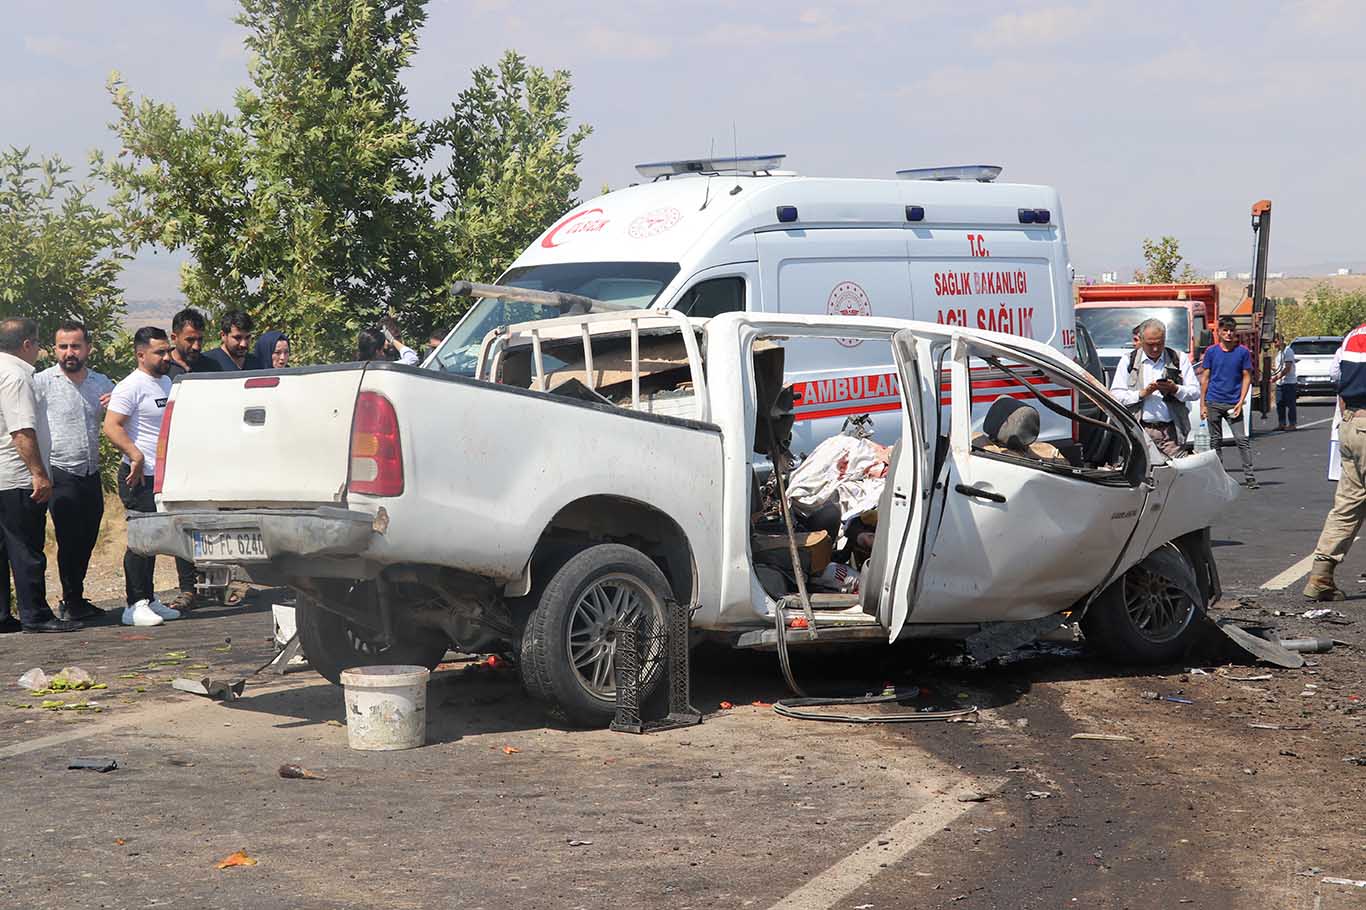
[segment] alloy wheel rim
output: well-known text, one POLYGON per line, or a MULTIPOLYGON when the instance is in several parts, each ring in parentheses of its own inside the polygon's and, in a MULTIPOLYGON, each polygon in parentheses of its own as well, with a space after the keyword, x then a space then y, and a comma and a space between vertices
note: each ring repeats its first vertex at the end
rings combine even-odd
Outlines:
POLYGON ((1176 638, 1185 630, 1194 614, 1194 604, 1187 594, 1164 577, 1142 568, 1135 568, 1125 577, 1124 590, 1125 609, 1135 630, 1145 639, 1155 644, 1168 642, 1176 638))
POLYGON ((600 578, 581 591, 570 612, 566 647, 570 663, 586 691, 598 699, 615 700, 614 664, 617 642, 614 628, 620 623, 644 615, 640 630, 644 653, 641 667, 642 673, 657 660, 662 649, 662 606, 653 592, 630 575, 614 573, 600 578))

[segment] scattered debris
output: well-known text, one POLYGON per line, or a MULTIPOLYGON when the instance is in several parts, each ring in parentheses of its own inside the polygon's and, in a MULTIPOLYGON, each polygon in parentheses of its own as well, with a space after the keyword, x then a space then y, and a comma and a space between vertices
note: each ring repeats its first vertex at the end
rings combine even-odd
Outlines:
POLYGON ((69 760, 67 770, 91 770, 101 773, 112 771, 118 768, 117 760, 110 758, 102 758, 76 757, 69 760))
POLYGON ((1366 880, 1355 880, 1333 877, 1324 877, 1321 882, 1327 884, 1332 884, 1341 885, 1359 888, 1366 888, 1366 880))
POLYGON ((1191 705, 1189 704, 1194 704, 1193 700, 1185 697, 1172 695, 1161 695, 1161 700, 1174 703, 1191 705))
POLYGON ((41 667, 35 667, 22 674, 18 679, 17 685, 21 688, 31 690, 42 690, 48 687, 49 680, 46 674, 41 667))
POLYGON ((590 839, 571 839, 567 841, 569 847, 579 847, 592 845, 594 842, 590 839))
POLYGON ((1320 608, 1306 611, 1300 615, 1304 618, 1312 620, 1320 620, 1336 624, 1346 625, 1352 622, 1345 614, 1337 610, 1328 608, 1320 608))
POLYGON ((296 764, 284 764, 279 767, 278 772, 279 777, 286 779, 325 780, 326 777, 306 768, 296 764))
POLYGON ((1358 756, 1347 756, 1342 759, 1343 762, 1360 766, 1366 766, 1366 757, 1358 756))
MULTIPOLYGON (((1273 641, 1255 634, 1252 630, 1238 626, 1227 620, 1219 620, 1216 624, 1216 628, 1240 648, 1258 659, 1286 669, 1298 669, 1304 666, 1304 658, 1299 654, 1283 647, 1279 641, 1273 641)), ((1267 629, 1256 629, 1274 638, 1274 634, 1267 629)))
POLYGON ((173 679, 171 683, 172 687, 180 691, 224 701, 231 701, 240 698, 245 688, 245 679, 227 680, 208 677, 203 677, 199 679, 177 678, 173 679))
POLYGON ((254 866, 258 864, 258 861, 247 854, 245 850, 240 850, 233 853, 221 860, 216 864, 215 868, 221 870, 232 867, 243 866, 254 866))
POLYGON ((343 727, 346 725, 344 723, 335 719, 330 719, 325 721, 325 725, 333 726, 338 727, 343 727))
POLYGON ((504 745, 502 748, 503 753, 509 755, 521 753, 522 749, 509 745, 504 745))
POLYGON ((1051 798, 1053 794, 1047 791, 1035 790, 1026 792, 1025 799, 1030 800, 1044 799, 1051 798))
POLYGON ((1085 733, 1077 733, 1069 737, 1073 740, 1101 741, 1108 742, 1128 742, 1135 741, 1133 737, 1125 735, 1117 734, 1085 733))
POLYGON ((970 803, 975 802, 984 802, 990 797, 986 794, 975 791, 966 791, 957 795, 956 799, 960 802, 970 803))
POLYGON ((1224 674, 1220 674, 1224 678, 1231 681, 1244 682, 1268 681, 1274 678, 1272 674, 1262 674, 1238 677, 1224 674))
POLYGON ((114 838, 114 845, 122 846, 126 844, 126 840, 123 838, 114 838))
POLYGON ((732 702, 726 701, 721 701, 718 707, 722 710, 731 710, 734 706, 732 702))

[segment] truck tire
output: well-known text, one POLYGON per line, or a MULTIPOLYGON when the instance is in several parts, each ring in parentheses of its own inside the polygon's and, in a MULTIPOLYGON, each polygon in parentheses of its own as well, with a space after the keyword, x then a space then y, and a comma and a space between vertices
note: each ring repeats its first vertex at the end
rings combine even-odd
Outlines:
POLYGON ((398 640, 386 648, 377 648, 368 641, 368 631, 358 628, 341 616, 326 609, 314 599, 299 591, 296 601, 296 626, 304 654, 312 668, 333 684, 339 684, 342 671, 359 666, 383 664, 388 665, 414 665, 434 669, 447 653, 449 643, 438 630, 421 639, 415 637, 398 640))
POLYGON ((1188 585, 1182 585, 1156 571, 1145 561, 1134 566, 1105 590, 1092 604, 1080 623, 1088 645, 1107 657, 1123 663, 1150 665, 1170 663, 1182 657, 1200 634, 1200 618, 1204 612, 1204 603, 1192 597, 1188 585))
POLYGON ((545 585, 523 631, 520 655, 523 684, 530 695, 544 702, 550 714, 560 721, 583 726, 604 726, 615 714, 615 689, 613 671, 615 641, 610 627, 616 620, 643 612, 642 637, 647 643, 642 678, 641 702, 659 685, 664 671, 666 604, 672 596, 671 587, 659 567, 638 550, 621 544, 601 544, 585 549, 564 562, 545 585))

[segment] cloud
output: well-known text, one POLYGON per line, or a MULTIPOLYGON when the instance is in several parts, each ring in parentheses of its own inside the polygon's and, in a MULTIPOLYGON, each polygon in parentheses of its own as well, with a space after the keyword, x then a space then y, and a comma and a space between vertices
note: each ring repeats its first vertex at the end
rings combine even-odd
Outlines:
POLYGON ((704 32, 700 39, 702 44, 721 47, 748 47, 816 43, 853 31, 856 26, 846 18, 837 19, 827 10, 820 8, 806 8, 798 14, 794 23, 771 25, 741 22, 721 22, 704 32))
POLYGON ((613 29, 603 26, 592 26, 582 38, 587 47, 602 57, 629 60, 652 60, 667 56, 670 50, 670 42, 647 35, 613 29))
POLYGON ((1087 34, 1100 19, 1099 9, 1093 5, 1085 7, 1065 6, 1046 7, 1021 13, 1009 13, 996 16, 985 31, 974 37, 973 44, 981 50, 997 50, 1055 45, 1087 34))
POLYGON ((23 41, 25 50, 36 56, 54 59, 67 64, 80 64, 88 61, 88 47, 82 43, 58 35, 25 35, 23 41))

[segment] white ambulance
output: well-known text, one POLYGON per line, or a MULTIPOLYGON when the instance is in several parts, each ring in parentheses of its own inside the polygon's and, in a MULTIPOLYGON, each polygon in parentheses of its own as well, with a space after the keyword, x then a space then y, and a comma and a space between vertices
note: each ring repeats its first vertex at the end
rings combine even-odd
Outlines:
MULTIPOLYGON (((1050 187, 995 183, 1000 167, 974 166, 899 171, 896 179, 845 179, 799 176, 779 169, 783 155, 645 163, 636 169, 647 181, 585 201, 548 228, 500 278, 498 284, 576 294, 619 305, 677 309, 696 317, 728 312, 896 317, 985 329, 1032 338, 1074 356, 1075 334, 1072 277, 1058 193, 1050 187)), ((808 451, 820 440, 839 431, 847 417, 899 409, 894 362, 889 345, 849 340, 791 342, 786 369, 797 399, 793 451, 808 451)), ((477 302, 426 365, 432 368, 471 376, 484 335, 500 326, 560 315, 554 308, 485 297, 477 302)), ((984 366, 974 381, 974 402, 984 407, 1001 394, 1036 400, 1020 382, 1032 382, 1043 396, 1071 396, 1039 377, 1007 376, 984 366)), ((1041 408, 1045 438, 1071 436, 1072 426, 1041 408)), ((896 419, 874 422, 874 436, 888 442, 899 430, 896 419)))

